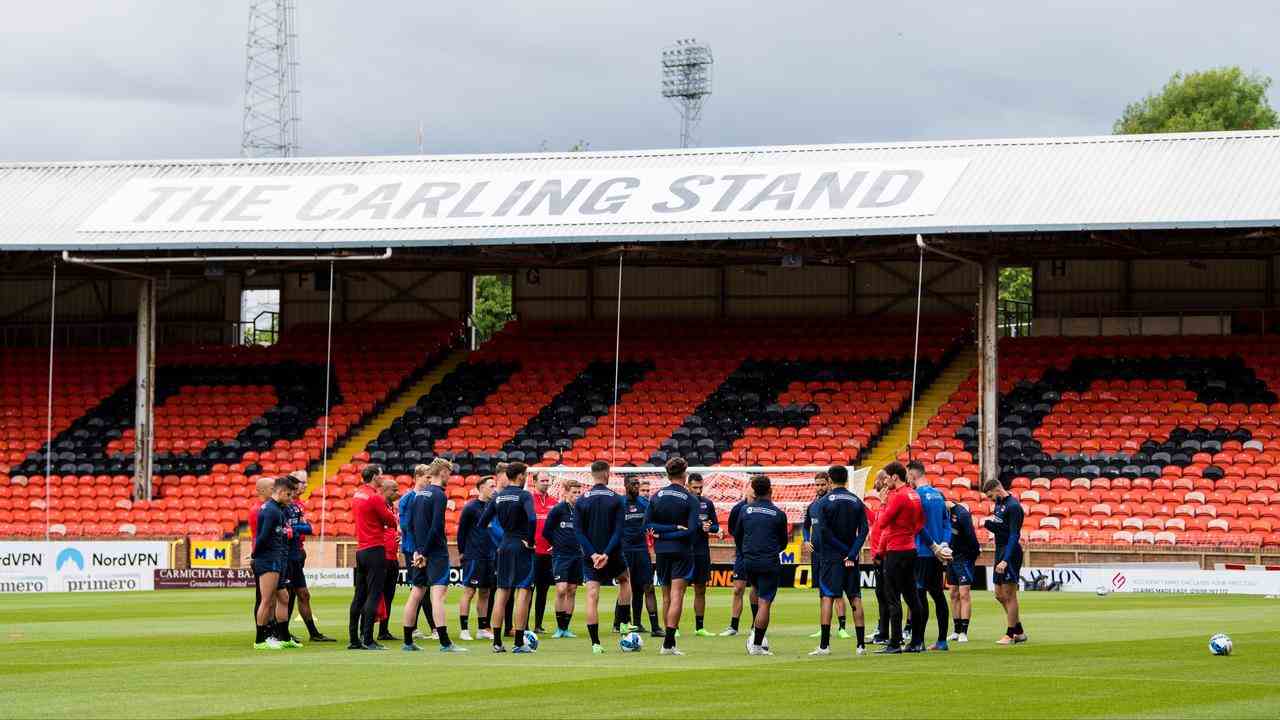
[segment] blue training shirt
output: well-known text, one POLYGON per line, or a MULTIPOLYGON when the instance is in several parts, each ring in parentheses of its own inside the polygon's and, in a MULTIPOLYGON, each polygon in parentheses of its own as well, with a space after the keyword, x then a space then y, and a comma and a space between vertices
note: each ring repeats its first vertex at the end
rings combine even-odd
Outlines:
POLYGON ((708 557, 710 553, 709 544, 709 535, 719 533, 720 528, 714 504, 711 500, 703 496, 696 496, 699 508, 698 512, 699 524, 693 540, 693 550, 699 555, 708 557), (711 522, 709 531, 704 532, 701 526, 702 522, 711 522))
POLYGON ((1022 553, 1020 535, 1024 517, 1024 511, 1019 501, 1010 494, 994 503, 992 515, 984 522, 984 526, 992 533, 996 547, 995 562, 1010 561, 1014 556, 1022 553))
POLYGON ((621 496, 603 484, 596 484, 583 493, 576 503, 576 511, 580 533, 583 537, 582 550, 586 555, 601 553, 612 554, 620 549, 625 515, 621 496))
POLYGON ((495 543, 489 527, 480 526, 479 520, 487 503, 478 499, 473 499, 464 506, 459 518, 457 533, 458 552, 468 560, 493 560, 495 556, 495 543))
POLYGON ((820 545, 816 544, 817 553, 823 562, 842 563, 846 559, 858 562, 860 552, 869 534, 869 529, 865 507, 860 498, 845 487, 836 486, 818 501, 817 521, 822 530, 817 534, 820 545))
POLYGON ((648 499, 638 496, 634 498, 628 496, 623 498, 623 507, 624 517, 621 544, 624 551, 648 551, 645 529, 645 516, 648 505, 648 499))
POLYGON ((699 504, 695 496, 684 487, 673 483, 658 491, 652 497, 646 513, 646 527, 655 532, 655 552, 671 554, 691 554, 694 533, 698 530, 699 504))
POLYGON ((415 498, 412 507, 411 524, 414 552, 426 556, 447 555, 448 549, 445 528, 445 513, 447 505, 447 497, 443 488, 435 485, 430 485, 415 494, 415 498))
POLYGON ((748 505, 748 501, 744 499, 740 501, 731 508, 728 518, 728 523, 730 532, 734 539, 735 551, 735 564, 742 559, 742 543, 741 530, 738 524, 738 521, 744 508, 748 505))
POLYGON ((742 536, 742 564, 747 569, 758 571, 772 571, 781 569, 780 553, 785 549, 788 539, 786 515, 770 501, 766 499, 753 502, 745 506, 736 519, 738 524, 735 533, 735 537, 742 536))
POLYGON ((533 533, 536 526, 536 518, 532 494, 514 484, 496 492, 486 507, 479 521, 482 526, 487 526, 495 518, 503 533, 500 546, 504 548, 524 547, 532 550, 534 545, 533 533))
POLYGON ((922 485, 915 490, 920 499, 924 523, 922 528, 916 535, 915 541, 918 557, 934 557, 930 546, 934 543, 951 543, 951 524, 945 498, 940 491, 928 485, 922 485))
POLYGON ((583 557, 583 551, 580 530, 578 523, 579 518, 574 506, 563 500, 550 510, 544 523, 542 535, 551 546, 552 555, 559 557, 583 557))
POLYGON ((410 489, 399 500, 397 510, 401 539, 401 549, 403 553, 411 555, 413 551, 413 540, 410 527, 413 500, 415 496, 415 490, 410 489))

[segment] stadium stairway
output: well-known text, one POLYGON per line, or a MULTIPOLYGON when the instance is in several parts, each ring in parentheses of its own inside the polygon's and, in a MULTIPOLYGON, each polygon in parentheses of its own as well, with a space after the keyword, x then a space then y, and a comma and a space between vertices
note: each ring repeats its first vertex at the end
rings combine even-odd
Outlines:
MULTIPOLYGON (((448 355, 416 382, 409 386, 390 402, 362 428, 348 437, 345 443, 335 449, 329 461, 329 479, 333 480, 343 466, 347 465, 398 418, 404 415, 406 411, 425 395, 451 371, 467 359, 468 351, 458 350, 448 355)), ((309 475, 308 489, 304 495, 308 496, 320 487, 324 475, 317 472, 309 475)))
MULTIPOLYGON (((923 430, 931 419, 966 380, 970 377, 977 365, 977 352, 975 346, 967 345, 959 350, 933 383, 927 386, 917 401, 914 428, 914 436, 923 430)), ((897 458, 915 438, 912 433, 910 413, 905 411, 869 451, 866 464, 869 468, 866 491, 870 489, 878 471, 897 458)))

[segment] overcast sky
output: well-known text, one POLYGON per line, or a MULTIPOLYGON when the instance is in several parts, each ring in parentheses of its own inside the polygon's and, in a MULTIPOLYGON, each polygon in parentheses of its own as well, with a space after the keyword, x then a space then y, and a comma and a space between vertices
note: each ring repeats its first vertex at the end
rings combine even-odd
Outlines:
MULTIPOLYGON (((424 126, 427 153, 565 149, 581 138, 597 150, 677 146, 679 116, 658 94, 660 49, 681 36, 709 41, 715 54, 714 89, 697 136, 701 146, 946 139, 1107 133, 1126 103, 1160 87, 1174 71, 1233 64, 1269 75, 1280 75, 1280 51, 1274 41, 1280 7, 1274 0, 1041 2, 1022 0, 855 2, 702 0, 461 2, 298 0, 300 141, 305 155, 407 154, 415 152, 418 123, 424 126)), ((248 0, 53 0, 43 3, 8 3, 0 27, 0 160, 134 159, 238 156, 240 143, 248 0)))

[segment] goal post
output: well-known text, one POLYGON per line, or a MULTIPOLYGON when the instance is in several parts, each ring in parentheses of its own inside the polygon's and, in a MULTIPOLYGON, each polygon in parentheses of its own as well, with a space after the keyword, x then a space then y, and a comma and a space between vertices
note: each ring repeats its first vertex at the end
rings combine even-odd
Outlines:
MULTIPOLYGON (((773 490, 772 501, 786 513, 789 523, 802 523, 806 507, 816 497, 815 474, 829 470, 829 466, 819 466, 728 466, 688 467, 688 474, 700 474, 703 479, 703 496, 708 498, 715 504, 719 515, 727 514, 728 510, 741 499, 752 476, 762 474, 770 478, 773 490)), ((611 467, 609 487, 619 493, 624 493, 624 481, 630 477, 638 477, 642 483, 641 494, 647 497, 667 483, 665 468, 659 466, 611 467), (649 486, 646 493, 644 486, 646 480, 649 486)), ((540 467, 536 466, 529 469, 529 475, 540 474, 550 478, 549 494, 559 498, 561 491, 561 481, 574 478, 587 487, 593 484, 589 467, 550 466, 540 467)), ((849 475, 848 490, 859 496, 863 495, 869 468, 848 467, 849 475)))

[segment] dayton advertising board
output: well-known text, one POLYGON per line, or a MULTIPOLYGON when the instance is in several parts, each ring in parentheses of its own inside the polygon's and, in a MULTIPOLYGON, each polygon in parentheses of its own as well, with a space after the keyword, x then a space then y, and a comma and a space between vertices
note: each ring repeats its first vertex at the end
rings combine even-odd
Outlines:
POLYGON ((144 233, 181 231, 388 230, 497 227, 581 226, 597 234, 608 234, 606 225, 704 222, 793 221, 934 215, 969 163, 963 158, 901 164, 871 163, 797 158, 785 164, 714 165, 672 168, 641 168, 610 171, 567 171, 422 175, 405 174, 190 178, 140 178, 127 181, 86 219, 78 231, 144 233))
POLYGON ((85 592, 150 590, 154 588, 154 569, 170 567, 170 550, 167 542, 0 542, 0 592, 85 592))
POLYGON ((1040 577, 1060 585, 1060 590, 1066 592, 1101 592, 1183 594, 1222 594, 1267 595, 1280 594, 1280 573, 1260 571, 1229 571, 1127 566, 1123 567, 1084 567, 1022 568, 1020 578, 1023 586, 1033 586, 1040 577))

